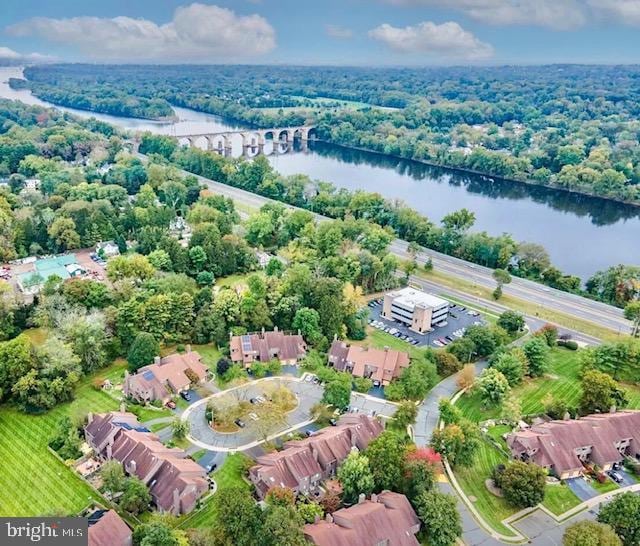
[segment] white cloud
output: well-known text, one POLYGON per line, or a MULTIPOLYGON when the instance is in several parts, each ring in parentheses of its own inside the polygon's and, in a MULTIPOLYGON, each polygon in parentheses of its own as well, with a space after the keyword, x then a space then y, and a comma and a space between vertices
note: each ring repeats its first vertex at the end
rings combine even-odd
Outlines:
POLYGON ((417 25, 398 28, 385 23, 369 31, 370 37, 384 44, 394 51, 408 53, 423 53, 433 56, 440 56, 447 59, 480 60, 491 58, 494 51, 491 45, 481 41, 473 34, 465 30, 456 22, 446 22, 442 24, 436 24, 432 22, 422 22, 417 25))
POLYGON ((640 0, 586 0, 595 17, 603 21, 614 21, 633 26, 640 26, 640 0))
MULTIPOLYGON (((578 27, 584 24, 587 19, 585 0, 386 0, 386 2, 396 5, 419 5, 457 10, 478 21, 489 24, 498 25, 528 25, 546 27, 558 30, 564 30, 578 27)), ((601 0, 591 0, 596 4, 601 0)), ((638 4, 638 0, 629 0, 638 4)), ((617 0, 604 0, 614 2, 617 0)))
POLYGON ((7 31, 16 36, 37 36, 53 42, 75 47, 82 53, 95 60, 142 61, 172 62, 177 61, 192 61, 205 63, 220 62, 263 54, 273 50, 276 44, 275 31, 266 19, 258 15, 239 16, 231 10, 212 5, 194 3, 187 6, 178 7, 171 22, 161 25, 149 20, 121 16, 113 18, 79 17, 60 19, 37 17, 9 26, 7 31))
POLYGON ((353 37, 353 31, 349 28, 343 27, 338 25, 334 25, 330 24, 325 27, 327 35, 333 38, 340 39, 348 39, 353 37))
POLYGON ((53 57, 36 53, 23 54, 9 48, 0 46, 0 64, 5 63, 19 64, 20 63, 38 63, 51 62, 56 59, 53 57))

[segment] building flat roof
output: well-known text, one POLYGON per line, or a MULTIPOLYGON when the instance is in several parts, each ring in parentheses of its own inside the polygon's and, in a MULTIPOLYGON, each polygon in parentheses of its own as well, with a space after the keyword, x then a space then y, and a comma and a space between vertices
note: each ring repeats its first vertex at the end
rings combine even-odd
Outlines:
POLYGON ((394 302, 409 308, 419 307, 436 308, 444 305, 448 305, 449 302, 437 296, 415 289, 408 287, 392 292, 391 294, 394 299, 394 302))

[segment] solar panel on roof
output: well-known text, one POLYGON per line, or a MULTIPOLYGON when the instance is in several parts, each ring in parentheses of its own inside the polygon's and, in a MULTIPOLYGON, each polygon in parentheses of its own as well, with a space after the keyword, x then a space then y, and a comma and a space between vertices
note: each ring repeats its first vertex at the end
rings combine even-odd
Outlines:
POLYGON ((114 422, 113 424, 122 428, 126 430, 132 430, 132 426, 127 423, 121 422, 114 422))
POLYGON ((243 351, 250 351, 251 349, 251 343, 250 336, 244 334, 241 338, 242 345, 243 351))
POLYGON ((150 371, 146 371, 142 373, 144 379, 150 381, 154 379, 154 376, 152 372, 150 371))

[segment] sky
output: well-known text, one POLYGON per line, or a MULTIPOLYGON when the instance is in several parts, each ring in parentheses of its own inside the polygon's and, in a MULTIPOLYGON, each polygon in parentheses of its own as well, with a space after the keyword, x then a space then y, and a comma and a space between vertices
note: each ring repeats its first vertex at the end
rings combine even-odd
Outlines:
POLYGON ((216 0, 211 3, 192 3, 186 0, 3 0, 0 15, 0 60, 22 63, 59 61, 113 63, 288 64, 381 65, 435 65, 585 63, 640 63, 640 0, 216 0))

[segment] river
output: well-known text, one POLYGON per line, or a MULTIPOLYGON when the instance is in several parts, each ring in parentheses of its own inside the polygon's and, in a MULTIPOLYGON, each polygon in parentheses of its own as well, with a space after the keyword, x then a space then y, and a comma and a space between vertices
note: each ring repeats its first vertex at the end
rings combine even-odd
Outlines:
MULTIPOLYGON (((597 271, 619 263, 640 265, 640 208, 604 200, 537 186, 496 180, 473 174, 467 174, 373 153, 350 149, 319 142, 311 142, 307 152, 270 155, 269 160, 278 171, 285 175, 303 173, 315 179, 329 181, 340 187, 376 191, 387 197, 401 199, 436 222, 449 212, 465 207, 476 213, 476 222, 472 230, 486 231, 490 234, 511 233, 516 240, 539 243, 547 249, 553 263, 562 270, 585 279, 597 271)), ((239 125, 217 116, 175 107, 178 123, 158 122, 98 114, 67 108, 61 109, 83 117, 94 117, 126 129, 174 135, 194 134, 239 129, 239 125)), ((27 90, 12 90, 6 83, 9 77, 22 77, 20 68, 0 68, 0 96, 42 106, 54 106, 35 97, 27 90)))

